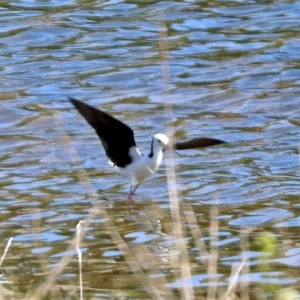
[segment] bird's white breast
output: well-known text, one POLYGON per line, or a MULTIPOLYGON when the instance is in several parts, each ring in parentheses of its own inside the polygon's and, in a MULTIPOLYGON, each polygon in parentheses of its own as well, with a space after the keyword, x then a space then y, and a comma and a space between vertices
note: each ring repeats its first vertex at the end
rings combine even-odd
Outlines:
POLYGON ((133 147, 137 149, 130 149, 130 154, 132 153, 131 157, 133 157, 133 159, 132 163, 128 165, 124 168, 119 168, 121 175, 126 178, 130 180, 132 184, 136 182, 141 182, 147 178, 149 176, 155 172, 161 163, 162 159, 162 155, 163 156, 161 151, 156 155, 152 157, 146 156, 142 156, 139 151, 136 147, 133 147))

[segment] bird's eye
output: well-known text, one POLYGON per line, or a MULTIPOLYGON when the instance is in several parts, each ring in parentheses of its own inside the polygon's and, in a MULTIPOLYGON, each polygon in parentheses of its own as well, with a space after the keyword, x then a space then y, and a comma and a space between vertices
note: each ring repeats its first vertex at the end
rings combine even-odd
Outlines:
POLYGON ((161 140, 158 140, 159 143, 161 143, 161 140))

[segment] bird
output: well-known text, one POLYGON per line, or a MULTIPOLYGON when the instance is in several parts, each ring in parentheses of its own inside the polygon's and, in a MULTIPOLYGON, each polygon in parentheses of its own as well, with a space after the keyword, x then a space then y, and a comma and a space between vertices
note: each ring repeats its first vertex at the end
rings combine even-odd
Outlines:
POLYGON ((182 150, 206 147, 219 144, 225 143, 224 141, 216 139, 200 137, 201 138, 194 138, 190 140, 171 144, 169 139, 165 134, 159 133, 155 134, 152 138, 150 148, 150 153, 147 155, 143 155, 138 148, 134 136, 134 132, 129 126, 105 112, 69 96, 69 100, 87 122, 95 131, 101 141, 106 154, 110 160, 109 163, 118 168, 121 175, 130 181, 130 191, 128 197, 129 203, 134 203, 133 196, 140 184, 149 176, 156 172, 162 162, 163 156, 163 151, 168 150, 182 150))

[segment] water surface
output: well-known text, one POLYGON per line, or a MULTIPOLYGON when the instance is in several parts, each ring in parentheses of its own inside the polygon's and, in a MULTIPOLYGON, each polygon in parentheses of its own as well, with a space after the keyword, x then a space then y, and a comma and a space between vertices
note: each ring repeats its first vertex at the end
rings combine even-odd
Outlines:
MULTIPOLYGON (((15 292, 33 294, 66 253, 76 230, 76 225, 91 213, 96 213, 82 240, 84 298, 147 299, 155 296, 149 292, 141 274, 168 299, 180 298, 182 286, 192 287, 197 299, 205 296, 208 289, 215 284, 226 289, 232 266, 247 258, 247 269, 239 279, 260 290, 273 300, 274 293, 284 287, 293 287, 300 290, 299 277, 300 258, 299 237, 299 108, 300 76, 299 59, 300 1, 264 2, 260 1, 238 2, 156 1, 51 1, 14 1, 1 5, 0 50, 1 69, 0 136, 0 163, 1 247, 3 253, 8 238, 15 238, 2 265, 4 276, 0 279, 14 282, 4 286, 15 292), (178 246, 178 232, 173 233, 174 217, 171 211, 166 173, 172 163, 168 154, 164 166, 140 187, 135 197, 136 204, 132 207, 125 203, 129 186, 108 163, 103 148, 94 132, 70 105, 66 96, 75 97, 110 113, 133 127, 141 152, 148 153, 152 134, 172 128, 176 137, 181 139, 205 136, 226 140, 228 144, 201 150, 186 151, 176 158, 176 186, 178 191, 186 254, 192 272, 187 278, 180 272, 181 261, 176 261, 183 250, 178 246), (203 265, 203 253, 199 253, 198 242, 203 241, 209 249, 217 245, 217 271, 211 275, 203 265), (275 246, 271 256, 263 259, 269 268, 262 268, 263 241, 275 246), (141 267, 142 273, 131 266, 130 259, 141 267), (165 103, 172 103, 172 112, 165 112, 165 103), (124 244, 118 244, 114 232, 118 233, 124 244), (194 228, 200 229, 203 236, 194 235, 194 228), (193 216, 196 223, 191 223, 189 216, 193 216)), ((78 300, 78 265, 75 251, 69 264, 56 278, 59 292, 52 286, 51 295, 57 299, 68 296, 78 300)))

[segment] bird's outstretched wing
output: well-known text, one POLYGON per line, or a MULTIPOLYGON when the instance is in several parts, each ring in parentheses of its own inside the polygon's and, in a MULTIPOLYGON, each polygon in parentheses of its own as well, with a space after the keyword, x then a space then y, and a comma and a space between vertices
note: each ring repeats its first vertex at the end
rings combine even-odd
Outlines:
POLYGON ((99 137, 102 143, 105 150, 106 154, 113 164, 119 167, 124 167, 131 163, 132 159, 129 154, 130 147, 136 147, 133 130, 128 126, 122 122, 108 114, 91 106, 73 98, 69 98, 70 101, 85 119, 94 129, 99 137))
POLYGON ((186 141, 182 142, 178 142, 174 144, 172 148, 175 150, 183 150, 200 148, 212 146, 214 145, 226 143, 226 142, 217 139, 202 137, 198 137, 200 138, 196 138, 186 141))

